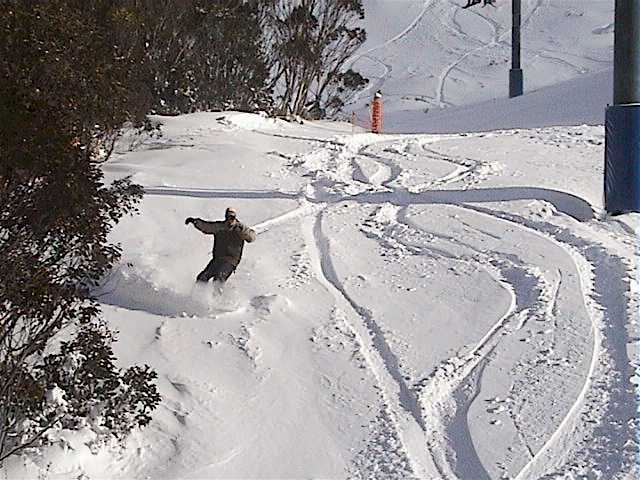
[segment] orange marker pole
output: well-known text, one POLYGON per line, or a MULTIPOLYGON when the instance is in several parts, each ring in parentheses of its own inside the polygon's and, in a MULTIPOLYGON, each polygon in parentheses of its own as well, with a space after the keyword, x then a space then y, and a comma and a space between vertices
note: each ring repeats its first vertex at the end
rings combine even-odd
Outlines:
POLYGON ((372 133, 378 134, 382 133, 383 118, 382 109, 382 95, 379 90, 374 96, 372 104, 372 120, 371 129, 372 133))

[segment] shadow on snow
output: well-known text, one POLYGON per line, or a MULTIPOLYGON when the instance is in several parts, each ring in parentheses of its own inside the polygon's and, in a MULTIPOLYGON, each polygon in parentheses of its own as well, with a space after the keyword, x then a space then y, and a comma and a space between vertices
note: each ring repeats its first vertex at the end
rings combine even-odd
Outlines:
MULTIPOLYGON (((572 217, 580 221, 588 221, 595 217, 594 210, 587 201, 575 195, 560 191, 535 187, 498 187, 490 188, 463 190, 434 190, 417 193, 412 193, 405 189, 398 189, 393 192, 365 192, 357 195, 321 194, 316 198, 305 198, 310 202, 326 202, 333 203, 343 201, 353 201, 361 203, 389 203, 401 206, 428 204, 449 204, 453 205, 526 200, 539 200, 548 202, 554 206, 556 210, 572 217)), ((195 198, 234 198, 257 199, 299 199, 303 196, 296 192, 286 192, 259 190, 194 189, 190 188, 168 187, 149 187, 144 189, 146 195, 175 196, 181 196, 195 198)))

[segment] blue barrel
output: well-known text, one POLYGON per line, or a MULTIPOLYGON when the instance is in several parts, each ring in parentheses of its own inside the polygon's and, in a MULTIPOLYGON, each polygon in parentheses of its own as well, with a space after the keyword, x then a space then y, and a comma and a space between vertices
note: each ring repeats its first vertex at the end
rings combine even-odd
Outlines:
POLYGON ((640 212, 640 104, 627 104, 625 105, 614 105, 607 108, 606 113, 605 179, 605 210, 611 214, 619 214, 631 212, 640 212))

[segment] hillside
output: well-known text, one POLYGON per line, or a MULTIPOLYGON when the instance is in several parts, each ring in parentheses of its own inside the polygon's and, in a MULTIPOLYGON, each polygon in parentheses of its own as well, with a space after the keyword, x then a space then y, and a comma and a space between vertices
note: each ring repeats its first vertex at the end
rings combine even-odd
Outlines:
MULTIPOLYGON (((406 0, 401 2, 386 0, 365 0, 366 15, 364 25, 368 34, 368 41, 356 55, 352 65, 372 80, 368 88, 348 106, 363 119, 369 115, 367 106, 374 91, 381 89, 385 96, 385 108, 388 118, 404 117, 407 112, 423 113, 427 108, 431 114, 440 108, 473 104, 507 96, 510 61, 510 41, 511 3, 497 0, 494 6, 460 9, 465 0, 406 0)), ((522 59, 526 91, 534 91, 544 87, 610 70, 612 59, 614 2, 607 0, 584 1, 578 0, 522 0, 522 59)))
POLYGON ((595 74, 587 75, 534 91, 513 99, 501 98, 487 101, 472 105, 431 110, 427 112, 415 111, 395 111, 385 115, 385 131, 403 133, 417 133, 421 132, 438 133, 474 132, 519 128, 534 128, 550 126, 595 125, 604 125, 606 107, 612 103, 613 84, 611 70, 595 74))
POLYGON ((120 333, 116 353, 123 364, 146 362, 158 371, 163 401, 150 426, 130 436, 125 450, 92 447, 92 431, 55 433, 60 443, 7 467, 11 478, 32 477, 46 470, 48 478, 344 478, 537 478, 550 473, 626 478, 632 471, 636 427, 629 360, 625 351, 634 339, 632 280, 634 273, 634 215, 615 220, 601 217, 602 127, 549 128, 470 135, 374 135, 352 133, 349 125, 320 122, 299 126, 247 114, 213 113, 160 119, 165 135, 128 150, 126 142, 104 168, 110 179, 129 174, 147 190, 141 215, 121 222, 112 238, 123 245, 124 257, 98 293, 107 319, 120 333), (212 239, 183 224, 187 216, 218 219, 228 204, 238 208, 241 219, 258 231, 258 241, 245 247, 245 258, 222 292, 194 286, 194 276, 207 263, 212 239))
POLYGON ((9 460, 0 472, 0 478, 97 479, 322 478, 379 479, 633 479, 640 475, 637 388, 639 384, 637 239, 640 223, 637 213, 611 218, 603 213, 603 108, 610 99, 611 1, 526 1, 526 63, 530 69, 527 95, 515 100, 501 99, 507 67, 495 64, 508 53, 508 3, 461 12, 462 1, 366 0, 369 41, 354 63, 378 76, 353 106, 364 116, 368 95, 377 87, 385 91, 386 135, 373 135, 344 122, 317 121, 300 124, 248 113, 212 112, 151 119, 162 126, 163 136, 140 139, 126 133, 103 168, 108 181, 128 175, 146 190, 139 215, 122 220, 110 238, 123 247, 123 257, 96 292, 106 321, 119 332, 115 350, 121 365, 147 363, 156 370, 163 399, 149 426, 132 434, 123 447, 95 444, 96 433, 89 423, 79 432, 53 429, 50 445, 9 460), (186 217, 220 220, 227 206, 237 207, 239 218, 257 232, 256 242, 245 245, 242 263, 222 289, 194 284, 195 275, 210 261, 213 238, 184 223, 186 217))

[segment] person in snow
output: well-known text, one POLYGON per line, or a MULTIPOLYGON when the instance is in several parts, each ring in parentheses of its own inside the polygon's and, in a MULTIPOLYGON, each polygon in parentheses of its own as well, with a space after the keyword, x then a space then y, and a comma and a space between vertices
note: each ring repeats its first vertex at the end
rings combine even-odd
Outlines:
POLYGON ((185 221, 185 225, 193 224, 195 228, 206 234, 214 234, 213 257, 203 271, 198 274, 197 281, 206 283, 211 279, 224 283, 236 269, 240 262, 245 242, 252 243, 256 238, 255 231, 241 223, 237 218, 237 211, 230 207, 225 210, 225 221, 207 221, 197 218, 188 217, 185 221))

